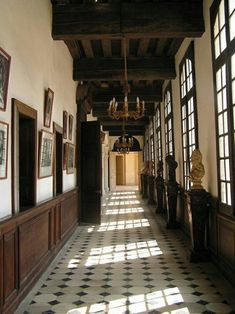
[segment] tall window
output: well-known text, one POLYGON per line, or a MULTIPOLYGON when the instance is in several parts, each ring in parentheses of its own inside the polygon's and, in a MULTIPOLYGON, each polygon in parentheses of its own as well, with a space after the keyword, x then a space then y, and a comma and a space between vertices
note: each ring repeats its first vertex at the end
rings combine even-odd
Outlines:
POLYGON ((184 187, 187 191, 190 187, 189 176, 191 165, 190 158, 193 150, 198 147, 197 123, 196 100, 195 78, 194 65, 194 47, 193 43, 191 43, 180 65, 180 83, 181 105, 182 134, 183 148, 183 169, 184 183, 184 187))
POLYGON ((161 115, 160 108, 160 104, 159 102, 156 108, 155 120, 156 134, 156 163, 161 160, 162 160, 162 153, 161 136, 161 115))
POLYGON ((215 82, 216 116, 217 128, 218 176, 218 183, 220 203, 220 209, 229 214, 235 214, 235 210, 233 210, 235 202, 234 186, 235 172, 234 174, 235 156, 235 73, 235 0, 218 0, 213 3, 211 10, 212 39, 213 49, 214 81, 215 82))
MULTIPOLYGON (((151 160, 155 165, 155 161, 154 146, 154 142, 153 127, 153 121, 151 121, 149 130, 150 138, 150 156, 151 160)), ((154 167, 153 170, 153 175, 155 171, 154 172, 154 167)))
POLYGON ((169 84, 166 89, 165 91, 164 98, 164 104, 165 124, 165 145, 166 155, 173 155, 174 157, 174 143, 173 124, 173 114, 172 101, 172 97, 171 84, 169 84))

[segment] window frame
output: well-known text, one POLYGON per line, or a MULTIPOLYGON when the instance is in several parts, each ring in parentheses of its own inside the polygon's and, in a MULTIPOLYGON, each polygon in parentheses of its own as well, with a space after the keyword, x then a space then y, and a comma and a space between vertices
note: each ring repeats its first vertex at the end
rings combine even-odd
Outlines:
POLYGON ((189 190, 191 186, 189 179, 189 174, 191 169, 190 152, 190 146, 195 145, 195 149, 198 149, 198 121, 197 108, 196 85, 195 67, 194 44, 193 40, 189 45, 187 50, 184 55, 179 65, 179 78, 180 96, 181 118, 181 130, 182 142, 183 176, 183 186, 185 191, 189 190), (184 66, 186 67, 187 60, 191 60, 192 70, 190 73, 192 73, 192 81, 193 87, 187 92, 187 77, 185 77, 185 84, 186 82, 185 88, 186 92, 184 96, 182 94, 182 87, 181 76, 184 66), (193 102, 194 110, 193 109, 194 117, 194 127, 189 130, 189 123, 188 104, 189 100, 193 98, 193 102), (195 129, 195 144, 189 144, 189 131, 195 129), (185 106, 185 122, 186 132, 184 133, 183 122, 183 106, 185 106), (187 142, 184 147, 184 134, 187 142), (185 158, 184 149, 186 152, 186 160, 185 158))
MULTIPOLYGON (((233 144, 235 139, 235 114, 234 110, 235 106, 232 99, 232 68, 231 61, 233 55, 235 59, 235 37, 230 41, 228 0, 224 0, 225 15, 224 13, 225 21, 224 25, 225 30, 226 48, 221 51, 217 57, 215 51, 215 37, 220 38, 221 29, 219 27, 217 36, 214 36, 214 26, 216 22, 217 15, 219 15, 219 7, 223 0, 215 0, 211 6, 210 11, 211 33, 211 44, 212 58, 213 76, 214 96, 215 114, 216 136, 216 148, 217 170, 217 179, 219 211, 230 216, 235 216, 235 190, 234 192, 235 184, 235 144, 233 144), (218 109, 218 100, 217 98, 220 91, 217 87, 217 73, 222 70, 223 66, 225 66, 225 73, 226 83, 221 90, 225 89, 226 95, 226 102, 227 108, 219 112, 218 109), (231 205, 222 202, 222 197, 221 190, 222 182, 228 182, 232 185, 230 189, 231 195, 231 205), (222 158, 220 155, 219 138, 226 135, 223 134, 228 134, 228 151, 229 155, 222 158), (229 166, 230 181, 226 180, 226 174, 224 179, 221 178, 221 173, 220 162, 224 159, 228 156, 229 166), (227 125, 228 129, 226 133, 219 134, 219 115, 222 114, 227 110, 227 125)), ((227 196, 227 190, 226 192, 226 198, 227 196)))
POLYGON ((175 156, 175 152, 174 133, 174 115, 173 111, 172 92, 172 86, 171 82, 169 82, 165 89, 164 94, 164 115, 165 137, 165 150, 166 156, 170 154, 170 155, 175 156), (170 100, 167 104, 170 104, 170 113, 168 113, 166 114, 166 103, 167 93, 171 94, 170 95, 170 100), (171 122, 172 138, 170 142, 169 138, 169 129, 168 124, 171 119, 171 122), (170 143, 171 141, 172 143, 172 153, 169 153, 170 149, 169 145, 170 143))
POLYGON ((161 103, 158 103, 155 110, 155 116, 154 114, 155 124, 155 129, 154 127, 155 135, 155 144, 156 162, 156 166, 159 161, 162 161, 162 140, 161 123, 161 103), (159 125, 158 122, 158 118, 157 113, 159 110, 159 125), (160 137, 157 135, 160 134, 160 137))

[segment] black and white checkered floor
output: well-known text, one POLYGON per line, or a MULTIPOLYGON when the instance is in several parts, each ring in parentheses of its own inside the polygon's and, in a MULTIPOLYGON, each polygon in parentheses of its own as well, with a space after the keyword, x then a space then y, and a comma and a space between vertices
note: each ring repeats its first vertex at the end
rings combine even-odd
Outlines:
POLYGON ((37 285, 19 307, 15 314, 35 314, 40 313, 49 314, 53 313, 62 314, 109 313, 164 313, 175 314, 198 313, 235 313, 235 291, 211 263, 195 264, 189 263, 187 256, 187 241, 179 230, 170 231, 165 229, 165 221, 160 217, 156 217, 154 210, 145 205, 136 191, 119 191, 104 197, 102 208, 102 224, 98 226, 79 226, 66 246, 42 277, 37 285))

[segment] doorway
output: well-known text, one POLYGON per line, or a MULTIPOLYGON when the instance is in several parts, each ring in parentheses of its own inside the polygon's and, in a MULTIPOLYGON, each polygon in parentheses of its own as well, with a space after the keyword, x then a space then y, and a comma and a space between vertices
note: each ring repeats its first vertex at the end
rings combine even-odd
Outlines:
POLYGON ((12 196, 13 212, 22 212, 36 205, 36 187, 37 171, 36 167, 37 161, 37 113, 34 109, 22 103, 17 100, 13 99, 13 122, 12 126, 13 142, 12 148, 13 152, 12 183, 12 196))
POLYGON ((124 178, 125 180, 124 171, 125 173, 124 164, 124 157, 123 155, 119 155, 119 157, 117 154, 116 159, 116 185, 125 185, 125 181, 124 178))
POLYGON ((59 195, 57 194, 62 194, 63 190, 63 129, 59 125, 54 122, 53 125, 54 132, 55 138, 55 145, 54 162, 54 166, 53 185, 53 192, 54 196, 59 195))

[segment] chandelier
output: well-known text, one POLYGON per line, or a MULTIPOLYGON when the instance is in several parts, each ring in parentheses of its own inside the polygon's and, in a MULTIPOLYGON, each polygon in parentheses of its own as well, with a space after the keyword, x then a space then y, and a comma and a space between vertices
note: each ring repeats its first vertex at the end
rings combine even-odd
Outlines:
POLYGON ((110 101, 108 110, 108 114, 112 119, 116 119, 117 120, 121 118, 124 119, 132 118, 136 120, 143 117, 145 109, 145 105, 144 101, 140 101, 139 97, 137 97, 136 102, 136 110, 134 111, 129 111, 128 108, 128 96, 129 88, 127 76, 127 67, 126 46, 126 40, 124 37, 124 43, 123 47, 124 51, 124 64, 125 68, 124 77, 124 98, 123 109, 121 110, 117 110, 118 104, 115 98, 114 98, 110 101))
POLYGON ((115 147, 118 153, 121 154, 128 154, 133 146, 133 137, 125 133, 125 121, 123 118, 122 132, 122 136, 119 137, 115 142, 115 147))

